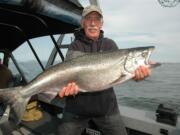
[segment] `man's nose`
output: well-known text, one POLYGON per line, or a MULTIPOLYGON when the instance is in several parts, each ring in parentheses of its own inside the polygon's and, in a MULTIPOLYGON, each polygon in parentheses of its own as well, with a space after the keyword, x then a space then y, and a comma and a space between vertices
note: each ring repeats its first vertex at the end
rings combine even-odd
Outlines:
POLYGON ((94 19, 93 18, 90 22, 91 25, 94 26, 96 25, 94 24, 96 24, 94 19))

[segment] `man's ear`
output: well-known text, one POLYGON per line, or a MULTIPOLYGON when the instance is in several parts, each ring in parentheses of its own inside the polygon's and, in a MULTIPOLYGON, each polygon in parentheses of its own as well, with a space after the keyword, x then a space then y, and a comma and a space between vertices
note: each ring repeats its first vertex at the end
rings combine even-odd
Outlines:
POLYGON ((101 23, 101 29, 104 23, 103 19, 101 23))

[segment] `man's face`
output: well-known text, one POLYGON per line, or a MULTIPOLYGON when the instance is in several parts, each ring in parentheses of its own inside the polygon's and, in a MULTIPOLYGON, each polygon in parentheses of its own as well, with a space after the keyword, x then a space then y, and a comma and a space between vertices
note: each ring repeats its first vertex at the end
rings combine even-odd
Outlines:
POLYGON ((82 19, 81 24, 84 29, 85 33, 87 37, 93 40, 97 40, 99 37, 101 28, 103 24, 103 21, 101 15, 96 12, 92 12, 90 13, 82 19))

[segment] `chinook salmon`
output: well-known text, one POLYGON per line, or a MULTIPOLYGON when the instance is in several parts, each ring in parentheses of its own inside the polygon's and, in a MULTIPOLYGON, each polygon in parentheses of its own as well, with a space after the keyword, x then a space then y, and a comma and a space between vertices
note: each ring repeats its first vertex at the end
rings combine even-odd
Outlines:
POLYGON ((33 95, 39 94, 41 93, 46 96, 47 100, 52 100, 65 85, 70 82, 76 82, 82 92, 90 92, 101 91, 113 86, 120 84, 134 77, 134 71, 141 65, 146 66, 150 68, 158 65, 157 63, 151 64, 149 62, 149 57, 154 49, 153 45, 148 47, 140 47, 136 48, 122 49, 114 51, 94 53, 82 53, 74 51, 71 59, 51 67, 44 72, 39 75, 25 86, 4 89, 0 89, 0 98, 5 104, 9 104, 11 108, 11 112, 14 120, 18 122, 21 120, 27 104, 30 99, 33 95))

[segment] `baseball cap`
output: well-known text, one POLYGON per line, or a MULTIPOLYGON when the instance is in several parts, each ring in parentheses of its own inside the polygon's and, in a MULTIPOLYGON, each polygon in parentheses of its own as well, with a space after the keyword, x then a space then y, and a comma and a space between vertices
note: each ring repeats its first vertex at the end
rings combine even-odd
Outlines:
POLYGON ((95 11, 96 12, 100 14, 102 16, 103 16, 102 13, 101 9, 97 6, 93 5, 91 5, 86 7, 85 7, 82 14, 82 17, 84 17, 90 13, 95 11))

